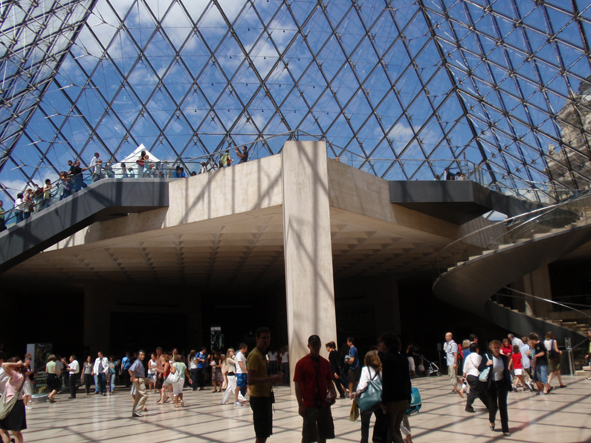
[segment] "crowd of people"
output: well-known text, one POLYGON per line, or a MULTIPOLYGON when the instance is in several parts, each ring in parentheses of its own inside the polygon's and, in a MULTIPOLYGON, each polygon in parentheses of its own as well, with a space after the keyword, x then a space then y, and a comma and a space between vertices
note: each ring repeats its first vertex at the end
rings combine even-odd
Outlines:
MULTIPOLYGON (((558 347, 557 342, 552 331, 545 333, 545 339, 541 340, 538 334, 534 332, 521 338, 511 334, 501 340, 492 340, 486 349, 479 344, 477 335, 473 334, 460 345, 454 341, 451 331, 446 334, 443 349, 453 393, 463 397, 468 390, 465 411, 469 413, 475 413, 474 402, 478 397, 489 413, 489 424, 491 431, 495 431, 495 419, 498 411, 500 415, 503 435, 510 435, 507 401, 509 392, 529 391, 539 395, 548 395, 555 388, 550 384, 555 376, 558 381, 558 388, 565 388, 561 376, 560 361, 562 352, 558 347)), ((591 340, 591 330, 588 334, 591 340)))
MULTIPOLYGON (((220 404, 232 404, 236 407, 251 406, 256 442, 264 442, 272 433, 272 405, 274 401, 273 385, 289 383, 289 359, 287 347, 269 349, 271 334, 270 329, 262 327, 255 332, 256 344, 250 352, 247 344, 239 343, 237 353, 231 347, 224 353, 215 348, 210 352, 204 347, 185 354, 175 349, 165 352, 159 347, 148 355, 143 349, 133 354, 128 352, 121 360, 98 351, 96 358, 89 356, 81 363, 74 354, 66 359, 54 354, 47 355, 44 361, 45 389, 38 387, 47 394, 47 401, 55 404, 57 393, 69 390, 69 400, 74 400, 80 388, 88 395, 92 394, 106 396, 113 393, 116 385, 131 387, 132 417, 142 417, 147 410, 146 402, 150 394, 156 394, 159 406, 169 402, 174 408, 185 408, 183 389, 203 391, 210 382, 213 387, 212 393, 224 393, 220 397, 220 404)), ((369 379, 379 376, 384 388, 381 401, 371 410, 362 410, 361 441, 368 441, 371 414, 376 414, 374 436, 387 435, 397 442, 401 441, 401 424, 410 399, 410 379, 407 360, 400 352, 400 341, 392 334, 384 334, 379 341, 379 345, 366 354, 364 369, 352 337, 347 339, 346 356, 340 357, 333 341, 326 344, 330 360, 320 356, 322 344, 319 336, 313 335, 308 340, 309 354, 297 362, 293 376, 299 413, 303 420, 303 441, 324 441, 335 437, 334 426, 330 408, 337 398, 336 380, 342 398, 357 399, 366 388, 369 379)), ((9 359, 0 350, 0 393, 17 400, 6 418, 0 420, 0 434, 5 442, 11 432, 16 442, 23 442, 22 432, 26 427, 26 409, 31 409, 30 401, 35 375, 31 367, 31 356, 27 354, 24 359, 17 357, 9 359)))
MULTIPOLYGON (((69 388, 69 399, 75 399, 80 386, 86 393, 106 396, 113 393, 116 385, 131 387, 132 417, 142 417, 147 410, 146 402, 150 394, 156 394, 158 406, 170 403, 175 409, 185 407, 184 389, 203 391, 210 383, 213 387, 212 393, 221 393, 220 405, 251 406, 256 442, 265 442, 272 434, 274 393, 272 386, 289 382, 287 348, 270 349, 271 331, 263 327, 255 332, 256 345, 251 351, 244 342, 224 353, 215 348, 210 352, 204 347, 188 352, 164 351, 159 347, 149 355, 142 349, 132 355, 129 351, 121 360, 99 351, 94 359, 89 355, 81 365, 74 354, 67 359, 53 354, 48 355, 45 364, 47 401, 54 403, 59 392, 69 388)), ((303 418, 302 442, 325 441, 336 437, 331 407, 338 398, 355 400, 353 405, 359 405, 361 421, 361 443, 369 442, 371 420, 374 416, 373 442, 412 442, 409 419, 413 354, 405 354, 396 335, 387 332, 361 359, 353 337, 349 337, 342 353, 338 352, 334 342, 325 343, 328 359, 319 356, 322 345, 319 335, 310 335, 307 345, 310 352, 296 363, 293 378, 299 415, 303 418), (368 392, 375 389, 377 379, 380 383, 379 397, 374 398, 368 392)), ((521 339, 511 334, 501 340, 492 340, 484 350, 474 333, 460 345, 453 340, 453 333, 447 332, 443 348, 453 393, 463 397, 467 394, 465 412, 475 413, 474 403, 478 398, 488 411, 490 430, 495 431, 496 414, 500 412, 501 428, 504 435, 510 435, 507 406, 509 393, 521 389, 547 396, 553 389, 550 383, 555 376, 560 388, 564 388, 560 374, 560 351, 552 332, 547 333, 543 342, 535 332, 521 339)), ((16 442, 23 442, 22 430, 26 429, 26 409, 30 409, 35 374, 31 366, 31 355, 9 358, 0 350, 0 393, 5 394, 4 401, 15 399, 14 406, 8 415, 0 420, 0 434, 5 443, 11 431, 16 442)), ((586 359, 591 357, 591 345, 586 359)))
MULTIPOLYGON (((142 151, 138 159, 131 165, 122 162, 117 164, 117 171, 112 167, 116 164, 112 162, 103 162, 99 153, 95 153, 86 168, 82 168, 79 160, 68 160, 68 170, 60 171, 58 180, 52 183, 51 179, 46 179, 42 187, 33 182, 30 187, 22 192, 17 193, 13 209, 15 222, 18 223, 29 218, 31 213, 38 212, 48 207, 55 200, 60 201, 79 191, 87 186, 84 174, 87 170, 89 175, 86 180, 90 179, 92 183, 105 178, 183 178, 197 175, 196 171, 188 172, 180 165, 170 170, 167 162, 152 162, 146 151, 142 151)), ((220 169, 231 166, 233 162, 229 149, 220 154, 220 160, 215 167, 220 169)), ((0 232, 6 229, 6 223, 8 219, 8 212, 2 207, 4 202, 0 201, 0 232)), ((244 163, 248 161, 249 153, 246 146, 242 146, 242 150, 235 149, 236 154, 239 158, 239 163, 244 163)), ((199 173, 209 172, 211 168, 208 162, 201 162, 199 173)))

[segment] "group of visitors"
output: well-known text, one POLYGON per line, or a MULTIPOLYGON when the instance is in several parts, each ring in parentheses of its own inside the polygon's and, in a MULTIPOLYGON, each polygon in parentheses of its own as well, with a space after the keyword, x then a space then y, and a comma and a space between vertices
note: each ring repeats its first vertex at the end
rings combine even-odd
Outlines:
MULTIPOLYGON (((84 171, 89 171, 93 183, 104 178, 162 178, 170 176, 168 171, 164 171, 159 165, 151 161, 146 151, 142 151, 139 157, 135 162, 135 167, 129 167, 123 162, 119 164, 120 170, 116 175, 111 162, 103 163, 99 153, 95 152, 87 168, 81 168, 79 160, 68 160, 69 171, 60 171, 58 180, 52 184, 51 179, 46 179, 43 187, 32 183, 32 187, 18 193, 14 203, 14 216, 17 223, 29 218, 31 213, 40 211, 48 207, 53 199, 62 200, 86 187, 84 180, 84 171)), ((229 151, 224 151, 220 157, 219 168, 231 166, 232 160, 229 151)), ((242 151, 236 148, 236 154, 240 159, 239 163, 244 163, 248 161, 249 153, 246 146, 242 146, 242 151)), ((3 208, 3 202, 0 200, 0 232, 6 229, 6 212, 3 208)), ((187 176, 183 167, 177 165, 172 174, 172 178, 183 178, 187 176)), ((198 172, 192 171, 189 176, 195 176, 198 172)), ((202 166, 201 172, 207 172, 207 169, 202 166)))
POLYGON ((520 339, 511 334, 502 340, 491 340, 486 351, 481 347, 475 334, 471 334, 469 340, 464 340, 461 348, 454 340, 451 332, 446 333, 444 349, 449 375, 453 389, 451 393, 456 393, 463 397, 464 392, 469 389, 465 410, 470 413, 476 412, 472 405, 478 397, 488 410, 490 430, 495 430, 495 418, 498 410, 500 414, 503 435, 510 435, 507 407, 508 392, 517 392, 519 386, 525 391, 531 391, 539 395, 548 395, 553 389, 550 383, 555 375, 558 380, 560 389, 566 387, 562 382, 560 371, 560 357, 562 353, 559 349, 553 333, 551 330, 545 334, 545 340, 541 341, 537 333, 533 333, 520 339), (457 389, 461 379, 463 383, 461 390, 457 389), (458 377, 459 372, 464 377, 458 377))
MULTIPOLYGON (((224 354, 214 348, 210 354, 205 347, 198 352, 193 350, 185 358, 175 349, 168 353, 157 347, 148 360, 146 351, 140 350, 133 356, 128 352, 120 361, 113 356, 107 357, 100 350, 94 360, 90 355, 81 366, 74 354, 67 359, 52 354, 48 355, 46 364, 48 402, 56 403, 55 397, 62 388, 61 376, 67 373, 70 399, 75 399, 78 385, 83 383, 88 395, 94 383, 95 394, 106 396, 108 384, 111 394, 119 376, 119 383, 131 384, 132 417, 142 417, 147 410, 146 404, 150 391, 154 390, 160 394, 157 404, 171 403, 175 409, 185 407, 183 388, 188 386, 195 390, 204 390, 206 368, 210 368, 213 393, 225 391, 220 403, 242 407, 248 403, 253 413, 253 421, 257 442, 264 442, 272 433, 272 405, 275 401, 272 386, 286 381, 286 375, 280 370, 288 364, 287 350, 283 348, 278 352, 268 350, 271 339, 270 329, 262 327, 255 332, 256 346, 249 352, 247 344, 241 343, 236 352, 231 348, 224 354)), ((369 380, 379 377, 383 385, 383 394, 372 410, 362 410, 362 441, 368 441, 371 414, 377 417, 373 436, 384 435, 396 442, 402 441, 401 428, 409 402, 411 388, 407 359, 400 354, 400 342, 394 334, 384 334, 379 340, 379 345, 365 356, 363 370, 352 336, 348 340, 348 384, 341 380, 342 369, 335 371, 335 363, 320 356, 321 340, 316 334, 308 338, 309 354, 297 362, 293 376, 299 413, 303 419, 302 442, 324 441, 335 437, 331 406, 338 396, 333 380, 339 380, 340 389, 351 398, 358 398, 367 387, 369 380)), ((27 355, 23 360, 17 357, 7 360, 4 353, 0 351, 0 392, 8 392, 16 401, 8 416, 0 421, 0 433, 5 442, 10 430, 15 441, 22 442, 22 430, 26 429, 26 398, 32 394, 31 356, 27 355)), ((337 351, 334 342, 329 342, 326 347, 330 354, 337 351)), ((408 422, 402 429, 409 428, 408 422)))

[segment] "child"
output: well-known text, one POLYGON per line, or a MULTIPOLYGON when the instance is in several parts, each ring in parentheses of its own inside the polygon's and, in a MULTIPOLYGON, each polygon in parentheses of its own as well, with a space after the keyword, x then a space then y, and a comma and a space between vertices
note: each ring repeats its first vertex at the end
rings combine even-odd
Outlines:
POLYGON ((509 370, 513 369, 515 377, 515 383, 513 389, 517 392, 517 385, 519 381, 525 390, 523 391, 527 390, 523 374, 522 354, 521 353, 518 345, 513 345, 513 352, 510 357, 509 370))

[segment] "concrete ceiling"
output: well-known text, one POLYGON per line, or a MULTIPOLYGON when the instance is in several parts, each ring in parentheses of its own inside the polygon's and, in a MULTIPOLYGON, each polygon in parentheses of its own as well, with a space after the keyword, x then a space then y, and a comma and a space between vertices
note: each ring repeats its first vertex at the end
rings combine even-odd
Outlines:
MULTIPOLYGON (((3 284, 16 284, 34 273, 39 284, 50 283, 59 287, 83 286, 87 284, 127 284, 173 286, 194 286, 212 291, 225 290, 237 291, 266 287, 283 282, 284 274, 282 207, 276 207, 174 227, 107 239, 68 248, 66 240, 60 248, 44 251, 2 275, 3 284)), ((388 274, 402 274, 430 270, 434 253, 450 242, 447 238, 331 207, 331 222, 334 274, 337 279, 388 274)))

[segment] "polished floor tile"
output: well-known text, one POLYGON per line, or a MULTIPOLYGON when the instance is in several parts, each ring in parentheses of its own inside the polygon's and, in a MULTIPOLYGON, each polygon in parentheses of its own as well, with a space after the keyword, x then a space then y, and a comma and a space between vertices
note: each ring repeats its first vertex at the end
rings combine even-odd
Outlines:
MULTIPOLYGON (((143 418, 132 418, 130 391, 121 390, 108 397, 79 394, 77 400, 67 400, 67 394, 58 395, 56 404, 36 404, 27 413, 28 428, 24 433, 25 442, 134 442, 149 443, 172 442, 236 442, 255 441, 250 408, 219 404, 222 395, 208 390, 200 392, 185 391, 186 408, 174 409, 169 404, 156 405, 157 395, 150 395, 147 404, 148 410, 143 418)), ((535 443, 542 442, 591 442, 591 382, 579 377, 563 377, 568 388, 556 389, 548 396, 537 396, 525 392, 511 393, 509 397, 510 437, 504 437, 500 431, 492 432, 488 429, 488 414, 478 399, 475 404, 476 414, 464 413, 465 401, 450 392, 451 388, 446 377, 413 380, 413 384, 421 389, 423 404, 420 414, 410 417, 414 442, 461 442, 477 443, 503 440, 535 443)), ((297 404, 286 387, 277 389, 274 417, 274 434, 268 442, 295 443, 301 440, 301 419, 297 413, 297 404)), ((351 404, 350 400, 338 400, 332 410, 335 422, 336 441, 355 442, 360 440, 360 421, 352 422, 348 420, 351 404)), ((496 424, 500 428, 500 417, 496 424)))

